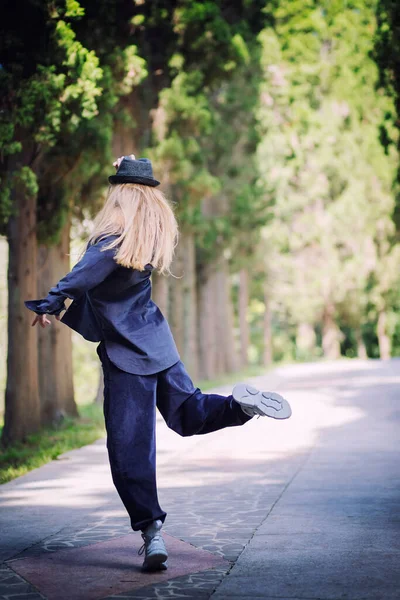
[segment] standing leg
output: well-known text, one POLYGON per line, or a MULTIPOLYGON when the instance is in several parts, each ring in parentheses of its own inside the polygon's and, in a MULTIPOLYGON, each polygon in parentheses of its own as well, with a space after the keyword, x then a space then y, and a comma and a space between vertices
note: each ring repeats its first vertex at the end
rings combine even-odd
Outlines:
POLYGON ((165 521, 166 513, 160 507, 157 494, 156 481, 155 411, 157 375, 142 376, 130 374, 119 369, 109 360, 103 344, 99 344, 97 351, 102 364, 104 376, 104 414, 107 433, 107 445, 113 482, 130 518, 132 529, 137 531, 145 528, 156 520, 165 521))
POLYGON ((240 405, 234 400, 232 395, 226 397, 221 395, 202 393, 200 389, 195 387, 182 362, 178 360, 176 364, 158 374, 157 391, 157 406, 168 426, 182 436, 189 436, 197 434, 206 434, 226 427, 242 425, 253 417, 244 413, 240 405))

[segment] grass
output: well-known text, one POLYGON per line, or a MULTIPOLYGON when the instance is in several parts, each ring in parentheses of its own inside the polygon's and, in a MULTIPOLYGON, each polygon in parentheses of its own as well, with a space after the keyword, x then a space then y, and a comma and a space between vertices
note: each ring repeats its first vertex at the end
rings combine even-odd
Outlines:
POLYGON ((35 434, 29 436, 26 442, 15 444, 7 448, 0 448, 0 483, 5 483, 53 460, 65 452, 91 443, 105 435, 104 420, 102 406, 97 404, 88 404, 79 406, 80 416, 76 419, 68 418, 57 428, 46 428, 35 434))
MULTIPOLYGON (((7 448, 0 448, 0 484, 5 483, 53 460, 65 452, 92 443, 106 434, 104 424, 103 410, 101 405, 92 403, 80 405, 79 410, 80 415, 77 419, 66 418, 58 428, 46 428, 35 434, 29 436, 26 442, 15 444, 7 448)), ((265 373, 265 367, 249 367, 248 369, 232 374, 225 375, 213 380, 201 381, 195 381, 195 385, 199 386, 204 391, 265 373)))

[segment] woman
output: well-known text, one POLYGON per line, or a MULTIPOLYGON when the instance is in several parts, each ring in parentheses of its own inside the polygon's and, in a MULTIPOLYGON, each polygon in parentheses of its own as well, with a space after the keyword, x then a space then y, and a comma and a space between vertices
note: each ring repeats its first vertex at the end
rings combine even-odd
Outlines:
POLYGON ((113 481, 129 515, 132 530, 141 530, 144 543, 138 553, 146 552, 142 570, 161 570, 166 568, 167 551, 160 529, 166 517, 158 502, 155 469, 155 409, 159 409, 168 426, 182 436, 208 433, 225 427, 242 425, 256 415, 285 419, 291 416, 290 406, 279 394, 261 392, 245 384, 237 384, 229 397, 213 394, 204 394, 194 386, 181 361, 167 321, 151 299, 151 274, 153 269, 168 274, 177 240, 178 230, 173 211, 162 193, 156 188, 160 184, 153 176, 151 161, 145 158, 137 159, 131 155, 119 158, 114 164, 118 173, 109 177, 110 187, 105 205, 94 220, 94 227, 83 256, 70 272, 55 285, 45 299, 25 301, 25 305, 37 314, 32 324, 44 327, 51 323, 45 315, 53 315, 89 340, 99 342, 97 349, 104 373, 104 414, 107 433, 107 447, 113 481), (61 319, 60 314, 66 308, 64 302, 67 297, 73 301, 61 319))

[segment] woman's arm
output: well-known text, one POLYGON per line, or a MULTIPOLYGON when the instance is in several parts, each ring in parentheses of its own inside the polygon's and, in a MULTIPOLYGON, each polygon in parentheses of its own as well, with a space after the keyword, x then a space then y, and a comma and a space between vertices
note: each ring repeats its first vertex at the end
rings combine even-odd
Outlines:
POLYGON ((61 311, 66 310, 64 302, 66 298, 77 299, 87 291, 96 286, 100 283, 117 268, 118 265, 114 259, 116 247, 102 252, 101 249, 104 245, 108 244, 112 236, 108 236, 100 241, 89 246, 81 260, 74 266, 72 270, 53 287, 45 298, 38 300, 28 300, 24 302, 26 307, 34 312, 38 315, 59 315, 61 311))

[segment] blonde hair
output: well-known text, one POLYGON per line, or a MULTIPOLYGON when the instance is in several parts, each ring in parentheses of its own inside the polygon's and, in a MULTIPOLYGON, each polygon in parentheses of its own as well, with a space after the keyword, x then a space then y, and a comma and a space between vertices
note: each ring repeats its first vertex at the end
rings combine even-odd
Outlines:
POLYGON ((94 228, 88 240, 88 244, 108 235, 118 235, 117 239, 104 246, 104 250, 119 246, 114 258, 118 264, 143 271, 146 265, 150 264, 161 273, 170 273, 169 268, 171 264, 178 239, 178 228, 173 209, 162 192, 154 187, 131 183, 110 185, 105 205, 96 216, 94 220, 94 228))

